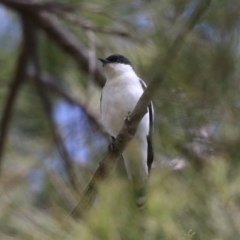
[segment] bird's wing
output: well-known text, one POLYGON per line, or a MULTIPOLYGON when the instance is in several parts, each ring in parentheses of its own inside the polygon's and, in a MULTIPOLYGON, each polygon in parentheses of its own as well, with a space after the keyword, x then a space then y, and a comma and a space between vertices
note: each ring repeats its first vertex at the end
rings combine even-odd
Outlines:
POLYGON ((100 111, 102 114, 102 94, 103 94, 102 92, 100 99, 100 111))
MULTIPOLYGON (((148 172, 150 172, 152 163, 154 158, 153 141, 153 136, 154 118, 154 112, 152 100, 149 106, 148 105, 149 121, 149 132, 147 137, 148 149, 148 159, 147 157, 148 172)), ((141 85, 143 89, 144 91, 147 87, 143 80, 139 79, 141 85)))

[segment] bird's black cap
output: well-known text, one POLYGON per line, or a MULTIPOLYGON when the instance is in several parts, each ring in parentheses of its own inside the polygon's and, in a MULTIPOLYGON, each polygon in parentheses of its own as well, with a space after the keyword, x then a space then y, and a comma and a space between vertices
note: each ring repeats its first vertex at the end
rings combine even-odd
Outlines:
POLYGON ((131 65, 132 66, 130 62, 127 58, 122 55, 118 54, 113 54, 115 55, 112 55, 106 58, 107 59, 102 58, 98 58, 98 60, 100 60, 103 64, 114 63, 120 63, 128 65, 131 65))

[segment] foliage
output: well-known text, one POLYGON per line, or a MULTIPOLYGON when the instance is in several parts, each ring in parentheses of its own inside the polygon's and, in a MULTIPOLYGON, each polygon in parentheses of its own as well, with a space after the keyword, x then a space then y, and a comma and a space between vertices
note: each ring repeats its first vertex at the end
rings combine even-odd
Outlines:
MULTIPOLYGON (((49 116, 38 89, 31 64, 28 65, 27 75, 18 91, 11 115, 2 161, 0 193, 0 239, 7 239, 155 239, 238 239, 240 235, 239 148, 240 131, 239 120, 239 20, 239 1, 213 1, 208 10, 187 38, 172 67, 168 69, 165 78, 153 100, 155 111, 155 162, 148 184, 148 207, 142 212, 138 211, 133 200, 131 186, 121 162, 117 166, 117 170, 106 179, 98 184, 98 196, 95 204, 80 220, 68 217, 94 173, 107 148, 108 137, 101 126, 99 105, 102 83, 100 74, 101 66, 96 57, 104 57, 114 53, 121 53, 129 58, 139 76, 149 83, 157 70, 170 45, 199 2, 195 0, 173 1, 100 1, 68 1, 44 5, 47 1, 22 1, 36 4, 38 11, 44 11, 66 34, 68 40, 78 39, 79 47, 87 57, 76 61, 78 52, 70 52, 71 46, 61 46, 62 38, 54 39, 42 25, 37 30, 38 47, 41 73, 43 77, 42 86, 51 111, 49 116), (69 182, 66 160, 69 157, 72 163, 77 189, 69 182), (62 152, 62 146, 69 156, 62 152)), ((20 14, 21 10, 9 5, 10 1, 0 0, 3 8, 9 19, 2 19, 8 27, 8 31, 1 31, 0 52, 0 90, 1 120, 4 113, 4 108, 9 93, 13 87, 12 80, 15 76, 24 33, 20 34, 22 26, 20 14)))

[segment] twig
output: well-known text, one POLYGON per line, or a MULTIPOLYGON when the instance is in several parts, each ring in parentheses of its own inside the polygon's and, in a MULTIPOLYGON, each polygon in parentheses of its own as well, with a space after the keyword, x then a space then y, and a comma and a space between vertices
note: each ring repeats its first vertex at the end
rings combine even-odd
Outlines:
MULTIPOLYGON (((53 21, 49 15, 43 12, 42 12, 32 17, 36 20, 40 27, 42 27, 49 37, 53 39, 62 49, 73 57, 77 62, 81 69, 87 73, 89 73, 89 65, 88 67, 89 60, 89 56, 87 50, 73 34, 65 29, 55 21, 53 21)), ((101 87, 103 87, 105 83, 105 79, 100 68, 97 65, 93 74, 94 78, 101 87)))
POLYGON ((48 177, 56 190, 56 191, 61 198, 64 202, 67 208, 67 209, 71 209, 76 204, 77 200, 71 190, 62 177, 59 172, 54 171, 50 171, 47 169, 46 168, 48 176, 48 177))
POLYGON ((45 89, 42 84, 38 79, 38 77, 36 77, 36 83, 39 95, 41 99, 44 106, 47 117, 50 124, 51 129, 54 140, 57 148, 60 154, 64 164, 66 172, 68 176, 70 182, 73 188, 78 192, 79 188, 77 186, 75 173, 73 163, 73 161, 69 155, 64 143, 64 142, 51 116, 52 116, 52 105, 48 95, 45 90, 45 89))
POLYGON ((89 46, 88 51, 89 61, 88 66, 89 64, 89 73, 87 85, 86 90, 86 96, 85 103, 87 107, 89 102, 88 100, 89 98, 92 94, 93 86, 94 72, 96 67, 96 46, 95 42, 96 36, 93 32, 92 30, 86 30, 86 36, 88 37, 89 41, 89 46))
POLYGON ((0 169, 1 171, 2 164, 2 160, 4 152, 4 146, 6 139, 7 134, 9 127, 10 122, 13 109, 17 96, 17 95, 24 80, 25 80, 27 68, 28 54, 29 56, 28 47, 24 38, 25 36, 26 30, 25 26, 23 26, 23 30, 24 36, 22 49, 17 61, 16 72, 13 80, 7 97, 6 102, 3 109, 1 122, 0 125, 0 169))
POLYGON ((78 15, 74 13, 71 13, 57 9, 54 9, 50 11, 55 13, 62 18, 70 22, 78 25, 84 29, 87 30, 91 30, 95 32, 120 36, 122 37, 133 38, 133 37, 130 33, 130 32, 115 29, 108 27, 99 26, 88 20, 83 18, 78 15))
POLYGON ((210 5, 211 0, 202 0, 198 5, 190 17, 185 24, 185 25, 171 45, 167 52, 165 57, 153 78, 139 100, 130 117, 129 121, 125 122, 116 139, 114 143, 114 150, 108 153, 100 163, 100 164, 92 179, 87 187, 83 196, 77 207, 73 211, 70 215, 78 217, 81 216, 81 210, 83 210, 78 208, 83 206, 85 208, 86 204, 90 205, 89 201, 88 196, 91 192, 91 190, 95 190, 95 182, 101 179, 105 178, 107 172, 111 170, 115 165, 115 164, 118 159, 122 154, 127 145, 135 135, 138 126, 141 120, 146 113, 149 105, 154 94, 158 91, 159 87, 165 79, 166 71, 170 68, 178 53, 187 35, 193 28, 197 22, 210 5))
POLYGON ((52 114, 52 107, 51 102, 38 76, 42 75, 41 74, 40 66, 38 58, 37 42, 37 38, 36 33, 37 35, 37 29, 35 25, 31 21, 28 16, 22 15, 22 20, 27 31, 25 32, 26 36, 25 37, 26 43, 29 49, 31 59, 36 72, 36 84, 38 91, 39 95, 41 99, 46 112, 47 117, 49 121, 52 132, 55 142, 57 148, 63 160, 65 167, 66 172, 68 176, 70 182, 74 190, 78 191, 73 164, 73 162, 69 155, 67 150, 54 122, 53 121, 51 116, 52 114))
POLYGON ((133 22, 127 21, 128 20, 122 18, 118 16, 117 16, 111 12, 106 10, 104 10, 95 5, 88 6, 86 5, 80 5, 79 8, 80 9, 84 11, 86 11, 97 14, 104 16, 119 23, 119 22, 126 26, 129 30, 130 27, 132 33, 136 31, 135 26, 131 23, 133 22))
MULTIPOLYGON (((108 135, 105 130, 104 130, 100 121, 99 120, 99 116, 90 109, 86 105, 84 102, 73 97, 64 90, 59 83, 59 81, 56 77, 51 75, 47 73, 42 73, 41 76, 38 76, 38 80, 47 87, 47 88, 52 90, 69 103, 79 107, 82 111, 83 110, 88 120, 102 132, 102 134, 108 137, 108 135)), ((27 76, 27 78, 35 81, 36 77, 36 74, 32 72, 28 71, 27 76)))
POLYGON ((58 9, 68 11, 73 11, 76 9, 68 4, 60 3, 58 1, 46 2, 45 3, 37 2, 26 0, 1 0, 2 3, 16 7, 20 7, 23 9, 28 8, 26 9, 33 10, 47 10, 51 11, 53 9, 58 9))

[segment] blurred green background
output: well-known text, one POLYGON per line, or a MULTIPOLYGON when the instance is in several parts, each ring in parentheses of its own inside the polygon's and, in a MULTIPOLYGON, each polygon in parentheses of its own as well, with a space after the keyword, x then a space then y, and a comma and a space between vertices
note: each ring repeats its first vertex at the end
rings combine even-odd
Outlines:
POLYGON ((130 59, 138 75, 147 83, 151 81, 170 45, 200 1, 194 0, 163 0, 103 1, 71 0, 52 2, 44 1, 29 1, 0 0, 0 114, 2 126, 9 98, 15 87, 14 80, 21 82, 17 88, 11 111, 4 128, 7 132, 1 147, 0 220, 0 240, 37 239, 130 240, 134 239, 179 240, 185 239, 218 240, 222 239, 231 240, 240 239, 240 150, 240 81, 239 57, 240 53, 240 0, 214 0, 192 31, 187 37, 172 67, 168 69, 165 80, 161 85, 153 99, 155 111, 155 129, 154 134, 155 158, 150 178, 148 182, 148 200, 147 207, 143 212, 139 212, 134 203, 131 186, 121 161, 111 175, 98 185, 99 192, 96 204, 79 219, 68 217, 107 151, 109 139, 101 124, 99 103, 103 84, 102 67, 96 58, 118 53, 130 59), (33 23, 38 45, 38 57, 41 74, 41 79, 36 79, 31 63, 27 65, 26 72, 23 79, 17 79, 17 68, 24 38, 22 18, 33 23), (59 37, 53 37, 51 25, 67 38, 67 44, 59 37), (73 51, 69 43, 73 44, 81 52, 73 51), (41 16, 46 19, 45 26, 41 22, 41 16))

